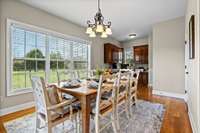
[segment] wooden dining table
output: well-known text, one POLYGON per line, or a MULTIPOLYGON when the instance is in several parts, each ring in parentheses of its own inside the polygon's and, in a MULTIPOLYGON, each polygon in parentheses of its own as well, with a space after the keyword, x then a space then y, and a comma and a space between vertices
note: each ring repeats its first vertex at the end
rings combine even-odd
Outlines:
MULTIPOLYGON (((78 99, 81 103, 82 119, 82 133, 89 133, 90 131, 90 120, 91 106, 91 102, 96 98, 97 92, 97 88, 89 88, 88 89, 87 84, 85 81, 84 83, 79 86, 80 87, 74 88, 59 88, 62 93, 66 93, 71 95, 77 98, 78 98, 78 99)), ((112 89, 112 84, 103 84, 109 88, 111 87, 112 89)), ((124 84, 127 82, 123 81, 120 83, 124 84)))
POLYGON ((98 89, 93 88, 89 88, 85 85, 81 86, 77 88, 60 88, 60 91, 64 93, 71 94, 71 95, 76 97, 81 103, 82 119, 82 133, 89 133, 90 129, 90 116, 91 108, 90 104, 91 106, 91 101, 95 99, 96 98, 97 90, 98 89))

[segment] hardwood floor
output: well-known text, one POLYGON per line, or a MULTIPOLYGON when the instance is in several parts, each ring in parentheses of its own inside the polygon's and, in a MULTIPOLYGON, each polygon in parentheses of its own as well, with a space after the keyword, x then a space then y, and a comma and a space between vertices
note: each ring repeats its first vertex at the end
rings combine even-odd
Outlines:
MULTIPOLYGON (((187 110, 187 106, 185 102, 183 100, 179 99, 171 98, 167 97, 163 97, 154 95, 152 95, 152 91, 146 87, 143 86, 138 88, 138 98, 141 99, 153 102, 164 104, 166 108, 166 111, 164 116, 163 125, 162 123, 161 133, 192 133, 191 125, 190 124, 188 115, 187 110)), ((23 116, 34 112, 35 110, 34 108, 30 108, 30 109, 20 111, 15 113, 9 114, 5 116, 0 117, 0 133, 4 133, 6 132, 4 126, 3 128, 3 123, 9 121, 23 116)))

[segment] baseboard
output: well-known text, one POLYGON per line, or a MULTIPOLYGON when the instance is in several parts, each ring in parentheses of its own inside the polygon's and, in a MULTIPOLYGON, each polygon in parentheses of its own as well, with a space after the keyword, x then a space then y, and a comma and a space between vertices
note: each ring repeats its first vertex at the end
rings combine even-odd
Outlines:
POLYGON ((35 107, 35 102, 29 102, 27 103, 26 103, 14 106, 7 108, 1 109, 0 112, 0 116, 6 115, 12 113, 23 110, 29 108, 33 107, 34 105, 35 107))
POLYGON ((194 118, 191 112, 189 104, 188 105, 188 112, 189 118, 191 125, 193 133, 198 133, 197 130, 197 128, 194 121, 194 118))
POLYGON ((152 94, 157 95, 171 97, 175 98, 184 99, 186 102, 187 100, 186 95, 184 94, 174 93, 162 91, 157 90, 153 90, 152 93, 152 94))

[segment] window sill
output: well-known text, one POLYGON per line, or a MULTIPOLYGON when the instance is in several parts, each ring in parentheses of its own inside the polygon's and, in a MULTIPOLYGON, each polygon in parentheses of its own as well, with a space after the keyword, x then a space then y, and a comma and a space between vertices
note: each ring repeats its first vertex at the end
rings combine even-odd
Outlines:
POLYGON ((7 92, 7 96, 14 96, 28 93, 32 93, 33 92, 32 89, 28 88, 30 89, 24 89, 12 91, 9 91, 7 92))

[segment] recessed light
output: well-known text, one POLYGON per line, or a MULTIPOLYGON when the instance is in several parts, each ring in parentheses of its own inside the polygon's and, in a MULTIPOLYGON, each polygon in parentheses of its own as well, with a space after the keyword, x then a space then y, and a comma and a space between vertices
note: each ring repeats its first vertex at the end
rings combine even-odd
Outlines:
POLYGON ((129 36, 131 39, 137 36, 136 35, 134 32, 133 34, 129 34, 129 36))

